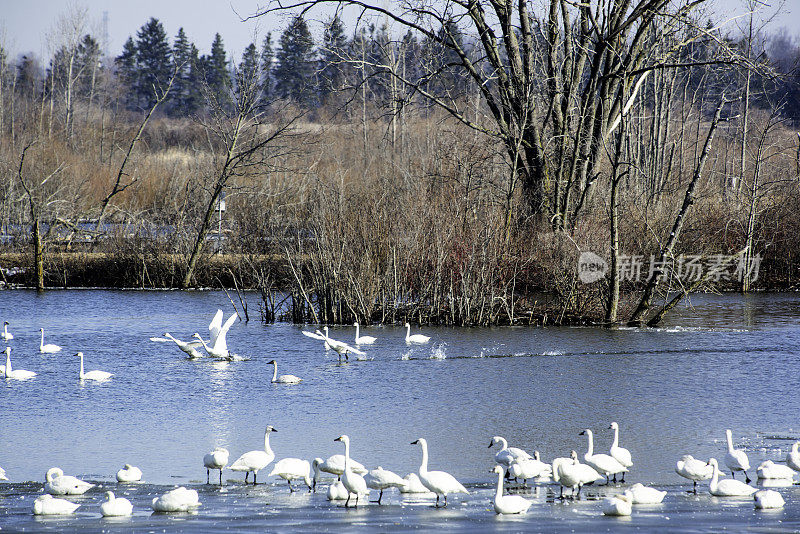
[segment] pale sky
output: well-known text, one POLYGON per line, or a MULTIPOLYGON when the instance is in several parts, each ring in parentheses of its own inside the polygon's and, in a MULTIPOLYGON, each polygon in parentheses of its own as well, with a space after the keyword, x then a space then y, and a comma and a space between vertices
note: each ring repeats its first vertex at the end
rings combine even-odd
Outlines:
MULTIPOLYGON (((190 39, 203 53, 207 53, 215 32, 221 33, 227 53, 238 60, 245 47, 253 40, 254 32, 258 32, 259 45, 267 31, 272 31, 274 43, 287 22, 286 17, 264 17, 243 24, 236 12, 243 17, 252 13, 261 5, 265 5, 268 0, 78 0, 77 4, 87 7, 89 11, 91 33, 100 37, 104 11, 108 13, 109 54, 115 56, 120 53, 122 45, 129 35, 134 36, 139 28, 152 16, 158 18, 164 26, 171 43, 181 25, 190 39)), ((50 57, 46 36, 60 14, 66 11, 67 3, 63 0, 0 0, 0 38, 13 57, 21 53, 32 52, 41 58, 50 57)), ((770 26, 775 29, 784 27, 800 39, 800 0, 785 0, 784 11, 770 26)), ((743 0, 713 0, 720 20, 744 13, 743 0)), ((345 17, 346 31, 352 31, 352 22, 345 17)), ((732 21, 728 26, 733 34, 736 30, 732 21)), ((772 6, 778 5, 777 0, 766 0, 772 6)), ((382 0, 383 5, 391 5, 392 0, 382 0)))

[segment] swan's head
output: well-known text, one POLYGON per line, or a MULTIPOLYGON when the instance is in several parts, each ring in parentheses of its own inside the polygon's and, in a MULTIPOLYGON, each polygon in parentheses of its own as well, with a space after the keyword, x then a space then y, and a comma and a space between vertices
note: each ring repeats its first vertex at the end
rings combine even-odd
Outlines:
POLYGON ((333 440, 342 442, 346 444, 349 444, 349 436, 345 435, 342 435, 333 440))
POLYGON ((43 328, 40 328, 40 332, 43 332, 43 328))
POLYGON ((46 476, 46 482, 50 482, 54 479, 63 476, 63 472, 60 468, 56 467, 52 467, 47 471, 46 476))
POLYGON ((78 352, 74 355, 77 357, 81 357, 81 358, 83 357, 83 353, 82 352, 78 352))
POLYGON ((796 441, 792 446, 792 452, 796 453, 798 452, 798 448, 800 448, 800 441, 796 441))
POLYGON ((504 472, 504 470, 502 466, 498 465, 496 465, 490 472, 497 474, 501 474, 501 476, 504 472))
POLYGON ((609 429, 618 430, 619 428, 618 423, 616 422, 612 422, 609 427, 609 429))
POLYGON ((425 439, 423 438, 418 438, 418 439, 410 443, 413 445, 418 444, 424 446, 428 445, 427 444, 425 439))
POLYGON ((586 435, 591 437, 593 434, 591 430, 589 429, 585 429, 578 434, 580 435, 586 435))
POLYGON ((404 327, 409 328, 410 328, 410 325, 407 321, 404 325, 404 327))
POLYGON ((115 499, 115 496, 113 492, 111 491, 107 491, 106 490, 105 495, 108 501, 111 501, 115 499))
POLYGON ((538 450, 535 450, 533 454, 533 456, 535 460, 540 461, 540 454, 538 450))
POLYGON ((269 365, 270 364, 275 364, 276 366, 276 362, 274 359, 266 363, 269 365))
POLYGON ((192 337, 195 337, 199 339, 202 339, 199 333, 196 332, 192 334, 192 337))
POLYGON ((707 465, 717 468, 718 467, 718 463, 716 459, 714 458, 710 458, 707 463, 707 465))
POLYGON ((616 496, 617 499, 624 501, 628 503, 632 503, 633 499, 633 494, 630 490, 626 490, 625 492, 616 496))
POLYGON ((574 450, 572 450, 570 454, 570 458, 574 460, 577 460, 578 458, 577 452, 574 450))
POLYGON ((4 321, 4 326, 9 326, 10 323, 8 321, 4 321))
POLYGON ((277 432, 277 428, 276 430, 272 425, 267 425, 266 430, 265 428, 265 433, 277 432))
POLYGON ((129 470, 133 467, 131 466, 133 465, 125 463, 127 464, 124 464, 123 469, 128 470, 129 470))

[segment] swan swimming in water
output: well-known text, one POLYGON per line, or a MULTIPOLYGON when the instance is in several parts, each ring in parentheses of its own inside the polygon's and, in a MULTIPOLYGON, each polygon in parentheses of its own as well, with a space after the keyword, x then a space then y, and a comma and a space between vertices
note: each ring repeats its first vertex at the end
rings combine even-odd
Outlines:
MULTIPOLYGON (((619 426, 617 422, 612 422, 609 428, 614 430, 614 438, 610 450, 610 455, 622 465, 627 470, 622 472, 622 476, 621 481, 624 482, 624 478, 628 468, 633 466, 632 456, 628 449, 619 446, 619 426)), ((616 475, 614 475, 614 481, 616 481, 616 475)))
POLYGON ((19 369, 15 370, 12 367, 10 355, 11 348, 7 346, 5 350, 6 354, 6 365, 2 369, 4 378, 16 380, 26 380, 35 377, 36 373, 31 371, 19 369))
POLYGON ((203 456, 203 460, 204 466, 207 470, 207 484, 210 484, 210 470, 219 470, 219 485, 222 486, 222 472, 224 468, 228 463, 229 459, 229 452, 226 448, 216 447, 215 449, 203 456))
POLYGON ((341 477, 341 481, 348 492, 348 495, 344 507, 348 507, 350 498, 350 494, 356 494, 356 499, 355 507, 358 507, 359 496, 368 494, 369 491, 367 487, 366 482, 362 476, 351 470, 349 455, 350 449, 350 443, 348 435, 341 435, 333 441, 343 441, 345 448, 345 454, 344 471, 341 477))
POLYGON ((311 468, 309 461, 298 458, 285 458, 278 461, 274 466, 272 470, 267 476, 277 475, 287 481, 291 492, 295 491, 291 484, 291 480, 303 479, 309 490, 312 491, 312 481, 310 476, 311 468))
POLYGON ((749 460, 745 451, 738 449, 734 449, 732 441, 732 434, 730 429, 726 429, 727 451, 725 458, 725 463, 731 473, 732 478, 735 478, 735 471, 743 471, 745 475, 745 483, 749 484, 750 480, 747 471, 750 467, 749 460))
POLYGON ((44 332, 43 328, 40 328, 41 339, 40 340, 40 353, 55 353, 61 351, 63 347, 53 344, 44 344, 44 332))
POLYGON ((141 469, 130 464, 124 464, 123 468, 117 471, 116 476, 117 481, 121 483, 139 482, 142 478, 142 473, 141 469))
POLYGON ((75 355, 80 358, 79 380, 85 380, 104 381, 110 379, 114 374, 103 371, 95 370, 84 373, 84 356, 82 352, 79 352, 75 355))
POLYGON ((203 345, 199 342, 185 342, 175 338, 169 333, 165 332, 164 334, 165 338, 174 342, 178 347, 182 351, 187 354, 188 359, 198 359, 202 357, 202 355, 197 349, 203 345))
POLYGON ((450 493, 462 493, 469 494, 465 487, 454 477, 449 473, 442 471, 428 471, 428 454, 427 443, 424 438, 419 438, 410 444, 419 444, 422 449, 422 461, 418 471, 420 480, 425 487, 430 491, 436 494, 436 508, 439 504, 440 496, 444 495, 444 506, 447 506, 447 495, 450 493))
POLYGON ((276 360, 272 359, 268 364, 272 364, 274 368, 271 383, 292 384, 297 384, 304 380, 294 375, 288 374, 277 376, 277 365, 276 360))
POLYGON ((377 339, 377 338, 370 336, 360 336, 360 327, 357 321, 354 325, 356 329, 355 338, 354 340, 357 345, 369 344, 373 344, 377 339))
POLYGON ((13 340, 14 336, 10 333, 8 331, 9 322, 5 321, 3 325, 3 331, 0 335, 0 336, 3 340, 8 341, 13 340))
POLYGON ((64 475, 62 470, 56 466, 47 471, 46 476, 46 482, 44 486, 44 491, 49 494, 56 495, 79 495, 83 494, 96 485, 85 482, 73 476, 64 475))
POLYGON ((749 496, 756 492, 757 489, 743 482, 733 479, 726 479, 718 482, 719 471, 717 459, 712 458, 707 462, 713 469, 713 474, 709 486, 709 493, 715 496, 749 496))
POLYGON ((197 491, 183 487, 178 487, 152 500, 151 506, 155 512, 167 513, 176 512, 188 512, 193 510, 201 505, 197 491))
POLYGON ((518 495, 503 495, 503 486, 504 470, 501 465, 496 465, 491 472, 498 474, 498 481, 495 496, 493 501, 494 509, 497 514, 523 514, 527 512, 533 501, 524 498, 518 495))
POLYGON ((234 471, 245 472, 245 483, 246 485, 249 473, 253 471, 254 477, 253 484, 256 485, 256 476, 258 471, 264 468, 274 459, 275 455, 270 447, 269 438, 270 433, 278 431, 271 425, 267 425, 264 436, 264 450, 256 450, 247 452, 242 455, 230 466, 230 470, 234 471))
POLYGON ((410 325, 407 321, 404 326, 408 329, 406 335, 405 340, 407 344, 423 344, 429 342, 431 338, 428 336, 420 334, 416 334, 412 335, 410 333, 410 325))
POLYGON ((106 501, 102 502, 100 508, 101 512, 104 517, 123 517, 132 515, 133 506, 128 499, 121 497, 116 497, 112 491, 106 491, 106 501))
POLYGON ((45 494, 36 498, 33 505, 33 515, 68 515, 73 513, 81 506, 64 499, 56 498, 49 494, 45 494))

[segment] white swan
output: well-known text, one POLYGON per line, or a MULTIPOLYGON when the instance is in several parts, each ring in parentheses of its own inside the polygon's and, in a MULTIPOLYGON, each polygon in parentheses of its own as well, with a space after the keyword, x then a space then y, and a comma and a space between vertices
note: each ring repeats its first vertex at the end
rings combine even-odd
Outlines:
POLYGON ((626 491, 622 494, 616 495, 605 499, 602 510, 603 514, 607 516, 630 516, 632 512, 633 497, 630 491, 626 491))
POLYGON ((564 499, 563 489, 567 488, 572 490, 572 497, 574 498, 577 489, 579 491, 582 484, 582 475, 577 458, 577 453, 575 453, 575 458, 554 458, 552 465, 552 472, 553 480, 561 486, 559 498, 564 499))
POLYGON ((527 512, 533 501, 524 498, 518 495, 503 495, 503 486, 504 470, 501 465, 496 465, 491 472, 498 474, 498 481, 495 496, 493 501, 494 509, 497 514, 523 514, 527 512))
POLYGON ((290 492, 295 492, 291 484, 291 480, 303 479, 311 492, 312 488, 312 481, 310 475, 311 467, 308 461, 297 458, 284 458, 277 462, 268 476, 276 475, 286 480, 290 488, 290 492))
POLYGON ((3 331, 0 335, 0 336, 3 340, 8 341, 13 340, 14 336, 10 333, 8 331, 9 322, 5 321, 3 325, 3 331))
POLYGON ((3 480, 8 481, 9 479, 6 475, 6 474, 5 470, 1 467, 0 468, 0 480, 3 480))
POLYGON ((40 353, 55 353, 61 351, 63 347, 53 344, 44 344, 44 332, 43 328, 40 328, 41 339, 40 342, 40 353))
MULTIPOLYGON (((343 474, 344 470, 345 455, 337 454, 329 457, 319 465, 319 470, 325 472, 337 475, 338 478, 343 474)), ((362 464, 350 458, 350 469, 357 474, 364 475, 369 471, 362 464)))
POLYGON ((774 490, 759 490, 754 494, 755 508, 758 509, 772 509, 781 508, 785 505, 785 501, 780 493, 774 490))
MULTIPOLYGON (((349 353, 363 356, 367 353, 354 348, 343 342, 333 339, 329 337, 329 331, 327 325, 324 328, 324 337, 326 344, 326 348, 329 348, 337 352, 339 356, 339 361, 341 361, 341 357, 344 355, 347 360, 349 360, 349 353)), ((323 333, 317 331, 318 335, 323 333)))
POLYGON ((377 468, 368 472, 364 477, 367 487, 380 491, 379 497, 376 503, 380 504, 384 490, 394 487, 400 489, 406 486, 406 481, 402 477, 391 471, 383 469, 380 465, 377 468))
POLYGON ((416 473, 408 473, 403 479, 405 482, 405 486, 399 489, 400 493, 407 494, 416 494, 429 493, 433 495, 422 483, 419 477, 416 473))
POLYGON ((732 441, 732 434, 730 429, 726 429, 727 451, 725 458, 725 463, 731 473, 732 478, 736 471, 743 471, 745 475, 745 482, 749 484, 750 480, 747 471, 750 467, 749 460, 744 450, 734 449, 732 441))
POLYGON ((426 343, 430 341, 430 336, 426 336, 421 334, 417 334, 411 335, 410 332, 410 325, 407 321, 404 326, 408 329, 406 335, 405 340, 407 344, 422 344, 426 343))
POLYGON ((341 481, 338 480, 329 486, 327 491, 326 496, 329 501, 342 500, 349 499, 350 494, 341 481))
POLYGON ((288 374, 277 376, 277 364, 274 359, 267 363, 274 366, 272 379, 271 382, 273 383, 290 384, 297 384, 304 380, 294 375, 288 374))
POLYGON ((348 435, 341 435, 333 441, 343 441, 345 448, 345 456, 344 471, 341 477, 341 482, 349 493, 345 505, 347 508, 350 498, 350 494, 356 494, 356 499, 355 507, 358 506, 359 495, 366 495, 369 491, 367 487, 366 482, 362 476, 351 470, 349 455, 350 449, 350 443, 348 435))
POLYGON ((795 472, 792 468, 786 465, 777 464, 770 460, 766 460, 757 467, 757 475, 758 479, 786 479, 791 480, 795 472))
POLYGON ((697 494, 697 482, 710 479, 713 475, 714 469, 705 462, 694 458, 692 455, 684 455, 676 464, 676 473, 683 477, 693 481, 693 492, 697 494))
POLYGON ((796 441, 792 446, 791 451, 787 454, 786 461, 787 465, 796 471, 800 471, 800 451, 798 450, 800 446, 800 441, 796 441))
POLYGON ((488 447, 489 448, 496 444, 500 444, 501 448, 495 455, 495 462, 507 468, 508 468, 513 461, 520 459, 532 459, 532 456, 522 449, 513 447, 508 447, 506 438, 498 436, 493 436, 488 447))
POLYGON ((245 472, 245 483, 246 485, 249 473, 253 471, 254 477, 253 485, 256 485, 256 476, 258 471, 266 467, 274 459, 275 455, 270 447, 269 436, 271 432, 278 432, 272 425, 267 425, 264 436, 264 450, 256 450, 247 452, 242 455, 230 466, 230 470, 234 471, 245 472))
POLYGON ((639 482, 630 487, 628 491, 632 494, 633 504, 658 504, 662 502, 667 493, 666 491, 657 490, 657 489, 645 486, 639 482))
POLYGON ((201 505, 197 491, 183 487, 178 487, 152 500, 151 506, 154 511, 163 513, 180 512, 188 512, 193 510, 201 505))
POLYGON ((743 482, 733 479, 726 479, 718 482, 719 471, 717 459, 712 458, 707 462, 713 469, 713 474, 709 486, 709 492, 715 496, 749 496, 756 492, 757 489, 743 482))
POLYGON ((611 456, 606 454, 593 454, 593 434, 590 429, 586 429, 579 434, 588 436, 588 448, 587 452, 584 456, 584 461, 602 475, 606 477, 607 484, 609 481, 609 476, 627 471, 626 467, 611 456))
POLYGON ((96 485, 85 482, 75 477, 64 475, 62 470, 56 466, 48 470, 46 474, 46 482, 44 486, 44 491, 49 494, 56 495, 79 495, 83 494, 96 485))
POLYGON ((126 463, 121 469, 117 471, 116 476, 117 481, 123 483, 137 482, 141 481, 142 477, 142 473, 141 469, 135 466, 126 463))
POLYGON ((513 478, 518 479, 523 479, 523 485, 526 485, 528 479, 549 475, 551 471, 544 468, 548 465, 534 458, 527 459, 521 458, 513 461, 509 466, 508 471, 513 478))
POLYGON ((104 381, 110 379, 114 374, 103 371, 95 370, 84 373, 84 356, 82 352, 79 352, 75 355, 80 358, 80 363, 79 380, 85 380, 104 381))
POLYGON ((203 456, 203 463, 207 470, 207 484, 210 483, 210 470, 219 470, 219 483, 222 487, 222 472, 229 460, 229 451, 225 448, 219 447, 215 447, 212 451, 203 456))
POLYGON ((226 342, 224 338, 218 338, 218 344, 209 346, 202 338, 199 333, 195 333, 191 336, 198 339, 198 340, 209 355, 216 358, 221 359, 231 360, 231 355, 227 348, 226 342), (221 344, 219 344, 219 339, 223 340, 221 344))
POLYGON ((534 450, 533 456, 535 461, 540 462, 542 466, 542 472, 538 477, 548 477, 552 475, 552 469, 551 464, 541 461, 540 454, 538 450, 534 450))
POLYGON ((100 508, 101 512, 104 517, 120 517, 132 515, 133 507, 128 499, 121 497, 116 497, 112 491, 106 491, 106 501, 102 502, 100 508))
POLYGON ((202 357, 202 354, 196 349, 201 346, 201 342, 185 342, 175 338, 169 333, 165 331, 164 336, 175 343, 181 351, 187 354, 188 359, 198 359, 202 357))
POLYGON ((224 317, 222 309, 218 309, 209 326, 210 336, 209 346, 215 346, 220 336, 224 337, 235 321, 238 316, 238 313, 233 313, 223 325, 222 321, 224 317))
MULTIPOLYGON (((611 456, 627 469, 633 466, 632 456, 629 450, 619 446, 619 426, 617 422, 612 422, 609 428, 614 430, 614 438, 609 452, 611 456)), ((621 481, 624 482, 625 473, 623 471, 621 481)))
POLYGON ((31 371, 19 369, 15 370, 12 367, 10 355, 11 349, 10 347, 6 347, 6 363, 3 369, 4 376, 6 379, 21 380, 26 380, 35 377, 36 373, 31 371))
POLYGON ((372 344, 378 339, 371 336, 360 336, 360 327, 358 322, 354 323, 356 330, 354 341, 358 345, 368 344, 372 344))
POLYGON ((444 506, 447 506, 447 495, 450 493, 462 493, 469 494, 465 487, 454 477, 449 473, 442 471, 428 471, 428 454, 427 443, 424 438, 419 438, 410 444, 419 444, 422 448, 422 461, 418 471, 420 480, 425 487, 430 491, 436 494, 436 507, 438 507, 440 496, 444 495, 444 506))
POLYGON ((51 495, 47 494, 36 498, 33 505, 33 515, 67 515, 73 513, 81 506, 64 499, 55 498, 51 495))

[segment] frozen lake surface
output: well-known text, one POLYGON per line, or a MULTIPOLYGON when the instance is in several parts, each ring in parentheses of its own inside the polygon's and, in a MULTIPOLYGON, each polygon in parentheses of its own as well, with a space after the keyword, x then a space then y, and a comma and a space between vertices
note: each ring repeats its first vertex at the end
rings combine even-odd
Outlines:
MULTIPOLYGON (((778 488, 788 503, 781 511, 754 511, 752 500, 711 498, 704 483, 697 496, 684 492, 691 487, 673 471, 681 454, 724 460, 726 427, 732 429, 736 446, 747 450, 753 470, 763 459, 781 460, 800 433, 800 296, 792 294, 696 296, 660 329, 526 328, 415 328, 433 338, 427 346, 406 347, 404 329, 393 325, 361 328, 379 340, 366 350, 369 360, 339 364, 335 355, 291 325, 236 322, 228 335, 228 345, 243 361, 186 360, 175 345, 149 341, 167 331, 186 341, 195 331, 208 336, 207 325, 218 307, 231 312, 224 292, 65 290, 38 295, 30 291, 0 291, 0 319, 10 322, 13 367, 37 372, 39 376, 25 382, 0 380, 0 463, 12 482, 0 482, 0 530, 7 531, 121 530, 354 531, 448 530, 481 532, 670 530, 675 531, 796 531, 800 529, 800 486, 778 488), (325 491, 289 493, 285 481, 260 473, 258 486, 242 486, 242 474, 224 471, 225 487, 207 486, 201 457, 216 446, 229 448, 232 461, 244 452, 261 448, 267 423, 279 429, 270 439, 276 457, 324 458, 344 451, 334 438, 348 433, 353 457, 370 468, 380 465, 403 475, 418 469, 421 453, 409 443, 422 436, 429 442, 432 469, 448 470, 467 486, 472 495, 451 495, 448 509, 434 509, 430 499, 405 498, 392 489, 385 493, 381 507, 372 503, 354 510, 326 500, 325 491), (626 485, 587 487, 581 501, 553 502, 559 487, 543 481, 523 492, 535 502, 526 516, 496 517, 490 503, 494 490, 492 435, 504 436, 512 446, 541 451, 544 460, 587 450, 583 428, 595 430, 595 452, 608 452, 611 420, 620 422, 621 444, 633 453, 634 465, 625 481, 649 483, 669 492, 662 505, 635 507, 630 519, 603 518, 599 498, 622 491, 626 485), (74 500, 82 505, 74 517, 39 519, 30 514, 33 501, 41 492, 46 470, 53 466, 100 485, 74 500), (198 489, 202 507, 193 515, 151 515, 150 500, 177 485, 198 489), (134 517, 120 520, 102 520, 98 507, 108 489, 133 501, 134 517), (107 383, 79 382, 77 351, 85 353, 85 367, 115 373, 107 383), (118 486, 113 474, 126 462, 143 469, 145 484, 118 486), (292 373, 305 379, 299 386, 271 384, 271 359, 277 359, 279 374, 292 373), (46 341, 65 347, 58 354, 38 354, 40 326, 45 328, 46 341)), ((354 328, 333 327, 331 337, 352 342, 354 328)), ((257 296, 250 295, 250 315, 257 315, 257 296)))

